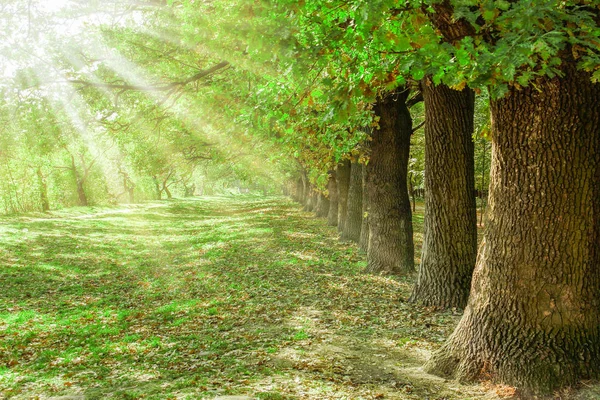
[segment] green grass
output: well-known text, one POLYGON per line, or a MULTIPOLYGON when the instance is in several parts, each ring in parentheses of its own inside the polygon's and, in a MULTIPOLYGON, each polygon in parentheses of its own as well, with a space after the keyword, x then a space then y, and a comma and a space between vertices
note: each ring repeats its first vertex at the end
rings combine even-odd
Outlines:
MULTIPOLYGON (((242 393, 261 399, 366 399, 382 397, 393 399, 442 399, 495 398, 494 387, 458 385, 424 374, 419 369, 431 350, 440 347, 459 317, 417 308, 404 302, 410 292, 410 281, 362 274, 366 258, 354 245, 338 242, 336 230, 284 198, 216 197, 151 203, 116 208, 72 209, 51 214, 4 218, 0 230, 0 398, 20 399, 79 394, 89 399, 195 399, 242 393)), ((422 219, 422 207, 415 216, 418 228, 422 219)))

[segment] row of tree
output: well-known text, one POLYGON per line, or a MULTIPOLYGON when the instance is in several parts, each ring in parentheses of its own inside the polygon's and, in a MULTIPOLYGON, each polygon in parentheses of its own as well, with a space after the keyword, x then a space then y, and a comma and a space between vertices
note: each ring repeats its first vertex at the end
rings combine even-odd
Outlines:
POLYGON ((225 153, 213 148, 210 143, 197 139, 181 128, 175 130, 166 122, 141 136, 130 130, 129 135, 111 125, 111 121, 92 120, 79 131, 70 126, 64 113, 42 109, 44 101, 36 92, 29 98, 14 99, 4 98, 2 134, 0 138, 0 198, 5 214, 42 211, 76 205, 81 206, 137 202, 150 199, 170 198, 174 195, 183 196, 224 193, 232 190, 257 189, 265 186, 263 177, 252 176, 236 163, 236 153, 225 153))
MULTIPOLYGON (((314 164, 305 162, 291 195, 322 216, 329 203, 329 223, 337 225, 343 239, 355 240, 367 251, 368 271, 403 275, 412 272, 414 255, 407 172, 410 138, 413 127, 409 108, 417 101, 425 102, 425 218, 423 252, 411 300, 430 306, 466 308, 462 320, 446 344, 427 362, 427 371, 467 379, 489 376, 531 392, 543 392, 598 376, 600 363, 600 138, 598 66, 599 5, 594 2, 476 2, 444 1, 425 4, 385 4, 380 11, 383 22, 365 18, 363 5, 358 1, 331 20, 331 12, 298 12, 313 18, 298 25, 304 41, 309 34, 323 42, 337 27, 345 36, 321 53, 341 51, 339 63, 347 67, 336 84, 331 72, 322 82, 333 90, 349 91, 354 100, 326 96, 328 102, 340 102, 338 111, 360 114, 360 104, 373 115, 371 121, 347 118, 352 139, 344 138, 340 153, 330 165, 327 188, 314 178, 314 164), (484 240, 477 255, 474 146, 473 141, 475 92, 489 88, 493 153, 489 205, 484 240), (386 71, 390 80, 367 87, 364 75, 378 70, 346 65, 343 54, 353 54, 352 61, 357 62, 356 43, 375 50, 367 55, 384 64, 388 53, 402 53, 386 71), (389 40, 385 58, 379 45, 389 40), (352 72, 363 76, 353 80, 352 72), (370 98, 368 90, 378 93, 370 98)), ((313 148, 308 154, 324 154, 313 148)))
MULTIPOLYGON (((600 101, 599 3, 594 0, 379 0, 264 0, 241 4, 234 0, 192 2, 183 0, 126 2, 107 13, 93 1, 69 15, 75 20, 101 14, 99 22, 89 24, 99 35, 75 34, 53 47, 47 38, 27 46, 37 27, 47 24, 39 1, 5 0, 0 16, 16 27, 28 26, 31 32, 0 43, 0 50, 14 59, 3 67, 14 70, 15 58, 24 66, 8 76, 24 91, 55 100, 65 116, 61 129, 88 132, 72 103, 103 124, 121 152, 131 150, 129 164, 142 165, 156 156, 156 147, 142 145, 157 138, 182 157, 205 152, 187 152, 187 141, 206 143, 226 154, 253 152, 260 155, 238 166, 246 175, 295 180, 295 196, 323 214, 328 201, 330 222, 338 225, 343 237, 358 240, 366 250, 370 272, 408 274, 415 268, 409 195, 423 169, 415 168, 409 142, 422 143, 425 202, 424 246, 412 300, 426 305, 465 308, 464 316, 450 339, 426 366, 429 371, 462 379, 488 377, 535 392, 545 392, 600 375, 600 101), (486 168, 492 164, 485 237, 477 255, 474 187, 486 191, 486 168), (491 139, 493 155, 490 161, 486 139, 473 141, 474 130, 491 139), (56 81, 70 89, 60 96, 56 81), (419 136, 419 121, 424 120, 424 136, 419 136), (50 60, 39 62, 40 51, 50 60)), ((159 159, 156 166, 167 168, 169 161, 159 159)), ((73 159, 63 153, 64 167, 73 159)), ((14 85, 3 92, 11 98, 14 85)), ((91 150, 93 140, 84 141, 91 150)))

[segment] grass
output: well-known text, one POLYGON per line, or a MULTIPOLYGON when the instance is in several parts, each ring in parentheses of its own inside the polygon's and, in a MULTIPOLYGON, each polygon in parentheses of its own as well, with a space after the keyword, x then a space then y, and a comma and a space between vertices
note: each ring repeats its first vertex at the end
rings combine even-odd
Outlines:
MULTIPOLYGON (((419 367, 450 333, 459 317, 451 313, 437 313, 406 303, 412 281, 363 274, 365 258, 354 245, 338 242, 336 230, 283 198, 215 197, 106 208, 77 208, 49 214, 4 218, 0 229, 0 398, 28 399, 55 396, 80 395, 88 399, 209 399, 217 396, 243 394, 260 399, 492 399, 511 390, 488 384, 463 385, 424 374, 419 367)), ((422 220, 422 206, 415 216, 417 232, 422 220)))

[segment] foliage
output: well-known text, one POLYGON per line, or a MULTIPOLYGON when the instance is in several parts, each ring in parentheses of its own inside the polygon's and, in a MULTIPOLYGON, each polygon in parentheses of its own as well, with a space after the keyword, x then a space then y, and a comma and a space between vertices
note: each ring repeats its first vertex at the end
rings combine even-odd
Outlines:
MULTIPOLYGON (((597 71, 599 31, 595 19, 598 12, 594 2, 545 0, 538 2, 489 0, 405 2, 393 0, 310 1, 266 0, 240 6, 236 0, 221 0, 209 2, 169 1, 125 2, 110 12, 100 12, 97 2, 80 3, 72 11, 53 12, 39 2, 13 1, 4 6, 13 16, 5 16, 7 26, 28 27, 28 33, 18 29, 5 40, 3 65, 10 70, 2 86, 8 88, 18 82, 31 96, 66 103, 65 97, 79 99, 64 124, 79 131, 82 122, 118 143, 122 164, 141 179, 169 176, 175 165, 178 177, 193 175, 197 164, 184 160, 190 148, 210 159, 212 165, 235 161, 237 171, 253 171, 234 179, 280 180, 304 168, 313 182, 324 188, 327 172, 343 158, 361 156, 364 141, 369 140, 364 128, 378 125, 369 108, 379 95, 402 85, 415 86, 425 75, 458 89, 468 85, 480 92, 489 87, 492 97, 502 96, 510 85, 528 86, 541 76, 559 74, 558 66, 567 55, 576 59, 584 70, 597 71), (77 35, 77 28, 63 33, 54 28, 60 21, 86 25, 87 35, 77 35), (53 81, 66 79, 75 85, 58 91, 53 81), (264 152, 259 161, 244 150, 250 147, 264 152), (82 121, 74 121, 73 114, 83 114, 86 107, 92 110, 82 121), (34 54, 44 47, 44 58, 34 54), (158 145, 167 146, 165 151, 155 151, 158 145), (205 77, 202 72, 218 67, 205 77), (251 166, 262 163, 260 171, 251 166)), ((13 109, 22 100, 9 97, 13 109)))

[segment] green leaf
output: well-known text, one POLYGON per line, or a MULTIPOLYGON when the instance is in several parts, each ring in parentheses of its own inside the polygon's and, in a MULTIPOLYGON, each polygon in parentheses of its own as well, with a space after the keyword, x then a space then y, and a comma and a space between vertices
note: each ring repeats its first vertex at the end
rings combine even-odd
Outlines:
POLYGON ((424 78, 425 74, 425 71, 422 69, 417 69, 412 71, 411 72, 412 76, 415 80, 419 81, 424 78))

